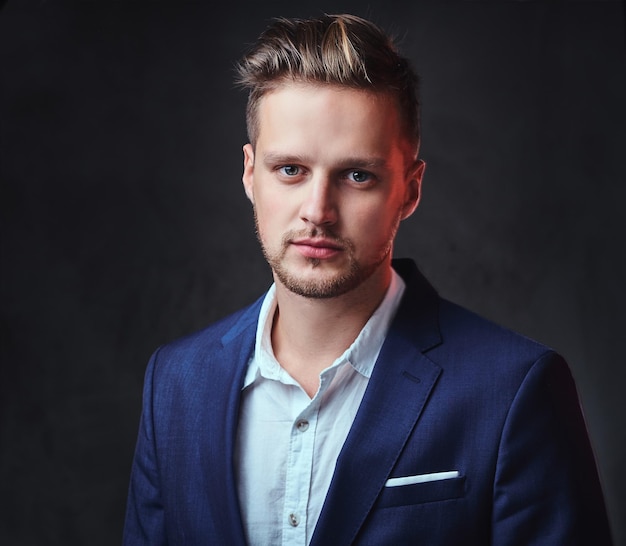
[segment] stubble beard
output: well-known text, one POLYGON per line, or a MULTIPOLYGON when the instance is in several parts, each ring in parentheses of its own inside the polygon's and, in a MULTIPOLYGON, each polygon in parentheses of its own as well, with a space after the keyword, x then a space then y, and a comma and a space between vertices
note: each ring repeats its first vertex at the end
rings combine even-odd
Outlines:
MULTIPOLYGON (((293 230, 286 233, 281 241, 280 250, 274 252, 270 251, 264 243, 260 233, 258 219, 255 210, 255 223, 257 237, 261 245, 263 254, 277 279, 290 291, 305 298, 318 299, 334 298, 346 294, 359 286, 369 278, 387 258, 392 250, 395 237, 400 221, 399 215, 389 239, 375 259, 365 265, 356 259, 354 244, 348 239, 339 237, 331 231, 326 229, 314 228, 307 230, 293 230), (347 266, 334 274, 315 279, 304 279, 294 274, 286 264, 286 254, 293 240, 308 237, 323 237, 331 240, 341 246, 347 260, 347 266)), ((305 258, 314 269, 321 265, 321 260, 314 258, 305 258)))

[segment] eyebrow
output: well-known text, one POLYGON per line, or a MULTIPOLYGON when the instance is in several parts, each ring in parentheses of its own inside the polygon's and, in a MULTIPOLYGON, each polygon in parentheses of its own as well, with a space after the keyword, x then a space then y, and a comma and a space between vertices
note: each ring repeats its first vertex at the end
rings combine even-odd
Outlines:
POLYGON ((263 155, 262 160, 263 164, 267 165, 284 164, 294 164, 303 163, 308 160, 303 156, 290 154, 285 154, 269 152, 263 155))
MULTIPOLYGON (((374 157, 355 157, 342 158, 338 163, 339 168, 375 169, 387 167, 387 162, 384 158, 374 157)), ((265 165, 285 164, 286 165, 293 164, 308 163, 310 160, 305 156, 293 154, 285 154, 269 152, 263 155, 262 160, 265 165)))

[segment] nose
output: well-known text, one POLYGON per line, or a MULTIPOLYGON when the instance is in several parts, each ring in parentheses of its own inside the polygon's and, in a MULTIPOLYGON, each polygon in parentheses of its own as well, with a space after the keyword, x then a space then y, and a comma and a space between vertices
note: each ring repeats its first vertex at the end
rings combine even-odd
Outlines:
POLYGON ((327 176, 318 176, 311 179, 307 185, 303 188, 304 192, 304 196, 300 211, 300 218, 306 222, 317 226, 332 225, 336 223, 338 217, 335 191, 336 189, 331 178, 327 176))

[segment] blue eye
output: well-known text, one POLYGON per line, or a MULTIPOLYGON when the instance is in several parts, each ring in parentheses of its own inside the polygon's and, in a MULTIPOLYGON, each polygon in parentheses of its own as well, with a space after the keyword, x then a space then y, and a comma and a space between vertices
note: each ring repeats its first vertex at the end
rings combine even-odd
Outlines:
POLYGON ((371 174, 365 171, 353 170, 348 173, 348 178, 354 182, 359 183, 365 183, 370 181, 372 177, 371 174))
POLYGON ((289 177, 298 175, 300 171, 299 167, 298 167, 294 165, 287 165, 280 167, 279 171, 283 174, 289 177))

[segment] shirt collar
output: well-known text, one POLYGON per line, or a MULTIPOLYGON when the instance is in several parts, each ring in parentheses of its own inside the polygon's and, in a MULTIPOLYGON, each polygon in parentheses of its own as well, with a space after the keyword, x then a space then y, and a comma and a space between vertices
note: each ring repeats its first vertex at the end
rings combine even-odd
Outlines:
MULTIPOLYGON (((350 347, 327 369, 333 368, 347 362, 359 373, 366 378, 370 377, 388 330, 390 324, 399 305, 405 289, 405 281, 392 269, 391 281, 383 300, 374 312, 350 347)), ((287 384, 297 384, 280 365, 275 358, 271 344, 271 329, 277 305, 275 284, 272 284, 265 297, 261 307, 257 325, 254 354, 249 365, 243 385, 242 390, 249 386, 260 376, 270 379, 277 380, 287 384)))

